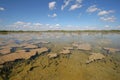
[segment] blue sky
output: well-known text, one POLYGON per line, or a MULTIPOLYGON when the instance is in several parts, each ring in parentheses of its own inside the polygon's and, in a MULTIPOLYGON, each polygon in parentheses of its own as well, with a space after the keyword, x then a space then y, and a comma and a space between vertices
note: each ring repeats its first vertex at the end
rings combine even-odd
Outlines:
POLYGON ((120 5, 120 0, 0 0, 0 30, 50 30, 62 30, 60 29, 69 30, 80 30, 103 29, 120 29, 120 11, 119 9, 120 5))

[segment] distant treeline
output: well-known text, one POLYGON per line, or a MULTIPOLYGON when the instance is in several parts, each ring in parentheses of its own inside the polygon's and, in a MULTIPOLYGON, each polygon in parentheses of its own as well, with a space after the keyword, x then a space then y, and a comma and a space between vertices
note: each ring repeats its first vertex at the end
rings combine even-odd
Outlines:
POLYGON ((17 31, 9 30, 0 30, 0 32, 4 33, 13 32, 120 32, 120 30, 53 30, 41 31, 25 31, 21 30, 17 31))
POLYGON ((49 30, 46 32, 120 32, 120 30, 49 30))

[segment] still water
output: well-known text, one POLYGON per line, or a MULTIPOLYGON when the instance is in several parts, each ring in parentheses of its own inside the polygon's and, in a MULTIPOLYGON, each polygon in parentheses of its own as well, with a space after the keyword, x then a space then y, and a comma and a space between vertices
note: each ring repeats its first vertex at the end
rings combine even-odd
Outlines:
POLYGON ((120 78, 120 33, 111 32, 107 33, 99 32, 33 32, 13 33, 11 32, 6 34, 2 33, 0 35, 0 80, 119 80, 120 78), (44 47, 48 49, 48 51, 46 51, 41 55, 34 56, 34 59, 32 56, 40 49, 44 47), (94 53, 96 54, 100 53, 100 54, 105 57, 100 58, 100 56, 96 56, 99 58, 97 58, 93 55, 95 57, 94 60, 90 60, 90 56, 94 53), (65 50, 65 47, 69 47, 73 49, 67 49, 68 53, 62 53, 60 52, 65 50), (49 59, 48 54, 53 54, 53 53, 57 55, 56 57, 50 58, 49 59), (87 63, 88 59, 91 62, 87 63))

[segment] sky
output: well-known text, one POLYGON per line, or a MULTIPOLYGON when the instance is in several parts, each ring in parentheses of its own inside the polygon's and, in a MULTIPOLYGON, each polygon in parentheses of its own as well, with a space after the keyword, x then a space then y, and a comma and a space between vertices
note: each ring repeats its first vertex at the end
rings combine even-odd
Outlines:
POLYGON ((33 30, 37 31, 46 30, 112 30, 120 30, 120 0, 0 0, 0 30, 33 30))

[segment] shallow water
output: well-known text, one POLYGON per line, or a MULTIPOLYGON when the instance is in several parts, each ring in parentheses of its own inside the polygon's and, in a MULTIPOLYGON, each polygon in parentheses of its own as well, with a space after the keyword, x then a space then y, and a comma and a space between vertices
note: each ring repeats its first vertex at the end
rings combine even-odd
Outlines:
MULTIPOLYGON (((15 62, 15 64, 10 69, 10 71, 8 75, 6 75, 5 71, 3 72, 2 73, 3 67, 1 67, 1 73, 0 80, 6 80, 4 79, 15 80, 119 80, 120 78, 120 52, 118 51, 114 52, 110 52, 108 53, 107 51, 103 50, 104 47, 118 49, 120 49, 120 33, 112 33, 92 32, 25 32, 23 33, 16 33, 0 34, 0 50, 5 49, 6 49, 7 52, 3 54, 1 50, 0 55, 0 59, 2 55, 3 56, 10 54, 12 54, 12 52, 8 50, 13 47, 13 48, 16 47, 14 52, 21 50, 23 50, 25 45, 28 44, 33 44, 40 47, 46 47, 50 49, 50 52, 47 52, 46 54, 37 56, 35 59, 29 60, 27 58, 27 60, 15 62), (92 49, 89 51, 83 50, 79 50, 76 48, 75 47, 72 51, 71 49, 71 54, 65 55, 63 55, 59 53, 63 48, 63 47, 67 47, 69 46, 71 47, 73 42, 81 44, 88 44, 90 45, 92 49), (96 61, 89 64, 86 64, 86 62, 91 54, 92 53, 100 53, 104 55, 105 55, 105 59, 99 60, 96 61), (59 57, 54 59, 49 59, 47 55, 50 53, 55 53, 59 54, 59 57), (48 43, 40 43, 44 41, 45 42, 50 42, 48 43), (20 46, 21 44, 23 45, 24 43, 24 46, 20 46)), ((32 46, 33 48, 31 49, 34 49, 34 46, 32 46)), ((13 63, 10 64, 13 64, 14 62, 13 63)))

